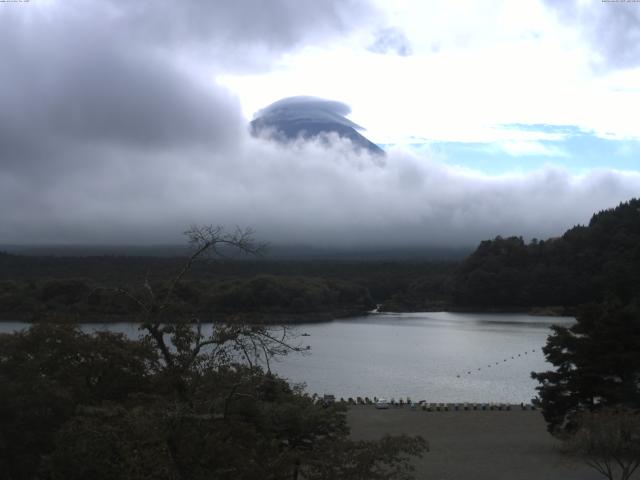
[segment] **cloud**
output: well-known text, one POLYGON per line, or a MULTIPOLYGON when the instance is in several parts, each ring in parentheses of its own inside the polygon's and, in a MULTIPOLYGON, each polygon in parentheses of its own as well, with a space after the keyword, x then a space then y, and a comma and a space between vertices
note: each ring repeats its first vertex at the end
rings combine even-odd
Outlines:
POLYGON ((539 141, 506 141, 495 144, 497 148, 512 156, 542 156, 559 158, 557 157, 568 157, 568 153, 560 147, 556 145, 545 144, 539 141))
POLYGON ((176 2, 172 0, 142 0, 134 3, 117 0, 110 0, 124 18, 124 24, 131 25, 130 30, 139 35, 141 31, 155 42, 185 43, 185 39, 204 43, 214 40, 222 40, 224 46, 229 41, 237 41, 246 44, 261 42, 281 48, 288 48, 304 40, 329 33, 344 32, 359 22, 366 21, 375 11, 368 2, 357 0, 331 0, 320 2, 312 0, 271 0, 267 9, 261 0, 237 0, 231 3, 194 0, 187 2, 176 2))
POLYGON ((330 136, 330 143, 298 141, 285 146, 250 136, 236 97, 209 80, 216 71, 262 67, 291 49, 355 27, 361 2, 273 2, 268 13, 257 0, 236 2, 135 2, 97 1, 90 4, 72 0, 67 2, 15 4, 0 14, 0 40, 4 48, 0 76, 0 243, 150 243, 181 242, 180 232, 192 222, 254 226, 260 238, 271 242, 346 245, 469 245, 498 234, 544 237, 558 234, 575 223, 587 221, 593 211, 614 205, 640 191, 640 174, 599 170, 580 177, 549 166, 528 175, 490 176, 441 164, 429 157, 394 149, 384 160, 354 151, 349 141, 330 136))
POLYGON ((392 150, 383 163, 364 153, 356 154, 348 141, 337 138, 328 146, 321 142, 305 142, 283 145, 247 136, 226 152, 194 150, 161 153, 141 152, 134 156, 124 148, 105 150, 95 147, 87 151, 67 153, 73 158, 82 154, 98 160, 97 164, 83 164, 73 159, 63 163, 35 192, 29 175, 8 175, 5 168, 0 176, 0 203, 15 206, 2 212, 0 242, 127 243, 181 242, 180 232, 191 223, 246 224, 256 229, 260 238, 277 244, 352 245, 470 245, 499 234, 544 238, 561 234, 568 227, 588 220, 593 212, 630 198, 640 190, 640 173, 597 171, 579 177, 554 167, 546 167, 528 175, 489 176, 450 166, 400 150, 392 150))
POLYGON ((577 25, 590 44, 601 56, 602 65, 607 69, 630 68, 640 66, 640 6, 637 2, 629 1, 604 1, 596 3, 573 0, 560 1, 554 0, 544 0, 545 4, 557 12, 561 20, 571 24, 577 25))
POLYGON ((259 0, 238 0, 231 2, 199 0, 180 2, 173 0, 144 0, 133 2, 109 0, 113 7, 118 13, 117 28, 129 32, 133 39, 173 49, 178 48, 191 54, 196 52, 206 58, 214 58, 216 62, 235 67, 253 68, 267 66, 274 55, 301 45, 323 41, 330 37, 346 33, 355 27, 377 16, 379 12, 366 0, 329 0, 320 2, 312 0, 272 0, 267 4, 259 0))
MULTIPOLYGON (((432 141, 491 142, 498 126, 506 124, 551 124, 570 125, 603 138, 630 140, 639 138, 632 113, 640 109, 640 69, 594 70, 601 46, 580 34, 585 28, 576 21, 567 26, 556 14, 556 8, 550 8, 541 1, 513 2, 498 0, 487 2, 430 2, 408 0, 400 2, 384 2, 388 21, 372 25, 367 35, 354 35, 338 44, 330 42, 284 57, 276 69, 264 74, 226 75, 220 79, 239 95, 247 116, 279 98, 303 94, 346 100, 353 109, 353 120, 367 127, 368 137, 378 144, 405 143, 409 137, 422 137, 432 141), (380 26, 399 26, 411 41, 412 53, 408 58, 392 54, 376 54, 367 50, 380 26), (434 53, 433 45, 439 45, 438 53, 434 53)), ((582 1, 581 15, 601 15, 619 7, 622 3, 582 1)), ((640 42, 629 42, 633 31, 618 33, 618 29, 611 29, 610 37, 617 40, 618 54, 635 51, 640 42)), ((639 4, 627 2, 622 8, 640 11, 639 4)))
POLYGON ((5 166, 10 164, 44 181, 61 160, 95 164, 102 157, 88 158, 84 153, 95 149, 116 151, 123 146, 122 155, 134 157, 142 151, 174 151, 193 148, 222 150, 238 141, 238 135, 246 129, 237 98, 210 80, 213 72, 269 65, 280 55, 303 43, 339 34, 374 12, 365 2, 357 0, 324 2, 273 0, 267 9, 259 0, 241 0, 232 3, 203 1, 181 2, 166 0, 132 2, 100 0, 90 3, 71 0, 43 4, 9 5, 0 16, 0 41, 3 46, 3 63, 0 73, 2 116, 0 120, 0 157, 5 166), (206 60, 192 58, 202 53, 206 60))
POLYGON ((384 54, 393 53, 400 56, 409 56, 412 52, 412 48, 410 43, 404 32, 400 29, 396 27, 390 27, 378 31, 372 44, 367 49, 372 52, 384 54))

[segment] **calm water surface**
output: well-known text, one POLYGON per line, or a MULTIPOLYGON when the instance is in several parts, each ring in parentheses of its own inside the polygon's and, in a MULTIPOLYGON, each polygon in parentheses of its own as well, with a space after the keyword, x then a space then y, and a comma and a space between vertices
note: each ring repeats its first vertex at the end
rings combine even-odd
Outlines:
MULTIPOLYGON (((576 320, 565 317, 541 317, 525 315, 430 312, 429 313, 375 314, 326 323, 303 325, 294 330, 300 335, 297 340, 311 347, 309 354, 288 356, 272 365, 273 370, 294 382, 305 382, 309 392, 334 394, 338 397, 363 396, 406 397, 433 402, 529 402, 535 395, 536 382, 530 379, 530 372, 549 369, 541 351, 552 324, 569 325, 576 320)), ((87 331, 106 329, 122 332, 133 338, 138 336, 137 324, 132 323, 85 324, 81 327, 87 331)), ((27 326, 20 323, 0 323, 0 331, 11 331, 27 326)))

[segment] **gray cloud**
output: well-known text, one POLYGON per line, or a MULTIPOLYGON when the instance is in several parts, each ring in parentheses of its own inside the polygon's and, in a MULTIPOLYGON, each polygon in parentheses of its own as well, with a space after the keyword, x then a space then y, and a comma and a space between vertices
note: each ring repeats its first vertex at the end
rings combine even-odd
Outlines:
POLYGON ((24 241, 35 242, 102 243, 117 242, 181 242, 180 232, 191 223, 247 224, 257 229, 260 238, 279 244, 354 245, 471 245, 499 234, 544 238, 558 235, 576 223, 587 222, 593 212, 614 205, 640 192, 640 174, 595 171, 583 177, 575 177, 562 170, 549 167, 531 174, 499 177, 485 177, 447 166, 418 155, 392 149, 383 163, 365 153, 355 154, 349 141, 335 137, 331 146, 321 142, 305 142, 283 145, 247 136, 224 154, 196 149, 158 155, 146 151, 123 159, 123 150, 92 149, 85 154, 100 159, 99 166, 70 163, 67 169, 60 169, 35 193, 27 178, 0 176, 0 203, 16 207, 3 210, 0 226, 0 242, 7 243, 24 241))
MULTIPOLYGON (((639 174, 596 172, 578 178, 551 167, 529 175, 493 178, 473 174, 401 151, 391 151, 385 159, 354 152, 349 140, 329 136, 329 142, 294 142, 283 146, 250 136, 236 99, 221 87, 199 80, 190 51, 206 58, 206 70, 257 68, 288 49, 352 27, 353 18, 344 15, 361 2, 278 1, 269 4, 270 12, 264 12, 263 2, 172 2, 133 2, 97 1, 90 4, 70 0, 52 5, 16 4, 0 12, 0 39, 3 49, 0 65, 0 243, 146 243, 181 242, 180 232, 192 222, 254 226, 261 239, 282 243, 402 245, 471 244, 497 234, 556 235, 577 222, 586 222, 593 211, 616 204, 640 191, 639 174)), ((345 114, 347 106, 336 104, 345 114)))
POLYGON ((84 157, 87 147, 99 145, 106 150, 125 145, 130 149, 123 155, 131 155, 138 150, 175 150, 199 147, 220 151, 238 140, 238 136, 245 128, 238 101, 227 92, 210 81, 199 81, 189 67, 194 61, 190 52, 200 51, 206 60, 199 59, 211 76, 221 70, 268 64, 281 53, 304 42, 339 33, 353 27, 357 11, 365 18, 374 11, 362 0, 324 2, 275 0, 266 8, 263 1, 212 2, 206 1, 180 2, 165 0, 131 2, 112 0, 98 0, 89 4, 75 0, 69 0, 49 5, 25 4, 4 6, 0 16, 0 41, 4 47, 0 66, 0 160, 5 167, 10 164, 46 179, 48 170, 58 168, 58 162, 96 162, 100 159, 84 157))
POLYGON ((271 0, 267 2, 259 0, 236 0, 232 2, 200 0, 181 2, 173 0, 142 0, 134 2, 111 0, 112 5, 119 11, 119 23, 134 36, 143 38, 157 44, 194 48, 199 47, 212 50, 219 61, 221 56, 228 60, 234 58, 235 62, 242 61, 235 54, 249 46, 279 51, 290 48, 302 43, 313 42, 330 35, 343 33, 375 16, 377 12, 367 0, 271 0))
POLYGON ((375 40, 368 48, 371 52, 384 54, 393 53, 402 56, 406 56, 411 55, 412 51, 411 44, 402 30, 394 27, 390 27, 381 30, 377 32, 375 40))
POLYGON ((636 2, 620 2, 616 1, 581 4, 576 0, 543 0, 547 5, 556 11, 561 19, 568 23, 577 25, 581 30, 592 47, 601 54, 606 68, 628 68, 640 65, 640 5, 636 2))

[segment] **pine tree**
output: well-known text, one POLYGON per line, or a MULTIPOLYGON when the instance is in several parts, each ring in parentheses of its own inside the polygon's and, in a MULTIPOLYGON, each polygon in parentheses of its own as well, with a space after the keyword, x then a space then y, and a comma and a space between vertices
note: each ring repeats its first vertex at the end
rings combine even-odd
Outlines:
POLYGON ((598 410, 607 406, 625 406, 631 408, 640 408, 640 309, 634 305, 619 306, 611 302, 607 304, 591 304, 582 308, 575 324, 570 327, 555 326, 543 350, 548 361, 557 368, 553 371, 532 373, 532 377, 540 382, 538 401, 551 433, 570 433, 575 430, 577 417, 581 412, 598 410))

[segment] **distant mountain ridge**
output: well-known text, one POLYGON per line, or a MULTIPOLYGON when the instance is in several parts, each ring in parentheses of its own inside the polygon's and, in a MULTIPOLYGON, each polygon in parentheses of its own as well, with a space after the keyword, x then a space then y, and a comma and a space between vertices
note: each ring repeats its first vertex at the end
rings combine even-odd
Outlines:
POLYGON ((256 136, 268 131, 276 141, 286 142, 300 138, 309 139, 320 137, 324 134, 336 133, 338 136, 349 139, 357 149, 364 149, 374 154, 380 155, 384 154, 384 150, 359 133, 361 127, 345 117, 350 112, 350 108, 344 103, 305 96, 284 98, 259 111, 250 123, 251 132, 256 136))

